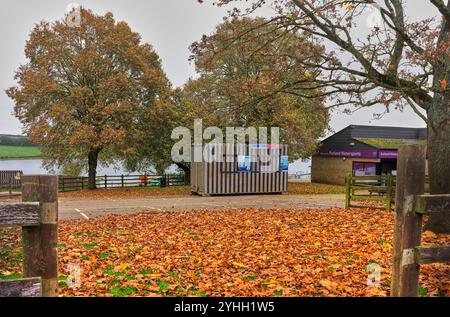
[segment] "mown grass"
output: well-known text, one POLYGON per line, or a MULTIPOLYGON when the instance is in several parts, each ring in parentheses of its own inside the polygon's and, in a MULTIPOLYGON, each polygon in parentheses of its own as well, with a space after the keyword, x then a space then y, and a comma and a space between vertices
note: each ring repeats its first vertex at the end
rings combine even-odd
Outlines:
POLYGON ((42 154, 39 148, 34 146, 14 146, 0 145, 0 158, 25 158, 38 157, 42 154))

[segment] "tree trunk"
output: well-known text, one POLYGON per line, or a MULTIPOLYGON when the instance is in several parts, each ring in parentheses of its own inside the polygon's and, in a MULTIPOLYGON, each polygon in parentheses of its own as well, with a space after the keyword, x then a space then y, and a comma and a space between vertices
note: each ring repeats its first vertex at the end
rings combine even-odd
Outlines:
POLYGON ((185 174, 185 179, 189 181, 190 183, 190 179, 191 167, 189 163, 180 162, 176 162, 178 163, 174 163, 181 169, 182 169, 185 174))
POLYGON ((98 160, 98 155, 100 151, 99 149, 91 149, 88 155, 88 189, 92 190, 96 189, 96 172, 98 160))
MULTIPOLYGON (((430 194, 450 194, 450 108, 450 99, 447 94, 446 98, 438 98, 431 108, 433 109, 428 112, 428 118, 430 122, 428 130, 428 166, 430 182, 430 194)), ((450 233, 450 218, 448 212, 435 215, 431 215, 424 229, 437 233, 450 233)))
MULTIPOLYGON (((434 79, 434 87, 443 92, 436 92, 431 105, 427 113, 428 121, 428 165, 430 181, 430 194, 450 194, 450 90, 445 83, 450 83, 450 58, 448 54, 441 60, 441 64, 435 68, 434 79), (447 81, 443 84, 443 80, 447 81)), ((450 217, 449 213, 443 213, 430 216, 427 224, 425 225, 424 230, 429 230, 436 233, 450 233, 450 217)), ((444 23, 443 29, 438 43, 447 43, 450 39, 450 27, 448 23, 444 23)), ((447 6, 450 7, 450 1, 447 6)))

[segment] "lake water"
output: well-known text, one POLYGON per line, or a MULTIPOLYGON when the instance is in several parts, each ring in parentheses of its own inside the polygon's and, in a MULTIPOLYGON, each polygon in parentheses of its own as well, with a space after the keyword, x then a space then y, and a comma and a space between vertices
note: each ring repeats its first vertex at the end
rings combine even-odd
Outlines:
MULTIPOLYGON (((38 159, 31 159, 29 160, 0 160, 0 170, 20 170, 24 172, 24 174, 49 174, 42 166, 42 160, 38 159)), ((302 173, 310 173, 310 168, 311 162, 299 160, 289 164, 289 174, 302 173)), ((103 167, 99 166, 97 170, 97 175, 119 175, 123 174, 125 175, 134 173, 126 172, 122 166, 116 167, 111 166, 109 167, 103 167)), ((174 173, 176 170, 176 166, 172 166, 166 171, 169 173, 174 173)))
MULTIPOLYGON (((0 170, 21 170, 25 174, 48 174, 49 172, 42 167, 42 160, 38 159, 32 159, 28 160, 0 160, 0 170)), ((122 174, 126 175, 131 173, 125 171, 122 166, 116 168, 112 166, 108 167, 100 167, 100 165, 97 169, 97 175, 120 175, 122 174)))

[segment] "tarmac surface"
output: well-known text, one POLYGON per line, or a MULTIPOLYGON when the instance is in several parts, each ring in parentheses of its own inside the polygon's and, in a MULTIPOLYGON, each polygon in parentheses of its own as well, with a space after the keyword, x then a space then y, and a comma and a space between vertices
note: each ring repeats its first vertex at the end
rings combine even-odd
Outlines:
MULTIPOLYGON (((340 194, 334 195, 329 194, 325 195, 249 195, 227 196, 213 196, 209 197, 193 196, 160 197, 140 198, 118 199, 104 199, 100 200, 92 199, 71 199, 61 198, 59 201, 59 220, 72 219, 83 219, 87 220, 96 217, 111 214, 130 214, 142 212, 184 211, 189 210, 220 209, 261 208, 265 209, 284 208, 317 209, 340 208, 344 208, 344 195, 340 194)), ((0 196, 0 202, 11 202, 20 201, 20 196, 17 195, 10 198, 7 196, 0 196)))
POLYGON ((344 195, 243 195, 241 196, 221 196, 203 197, 197 196, 153 198, 90 200, 60 200, 59 205, 59 219, 90 219, 94 217, 110 214, 130 214, 138 212, 184 211, 186 210, 255 208, 262 208, 266 209, 279 208, 325 209, 337 207, 342 208, 344 205, 344 195))

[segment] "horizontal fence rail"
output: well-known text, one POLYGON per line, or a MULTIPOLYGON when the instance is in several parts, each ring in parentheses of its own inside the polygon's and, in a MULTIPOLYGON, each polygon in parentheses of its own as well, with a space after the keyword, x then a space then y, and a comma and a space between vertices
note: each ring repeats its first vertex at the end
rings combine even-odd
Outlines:
POLYGON ((0 204, 0 227, 11 226, 20 226, 24 227, 29 226, 35 226, 39 225, 39 212, 40 208, 39 203, 17 203, 13 204, 0 204))
POLYGON ((416 213, 420 214, 424 214, 439 213, 447 211, 447 213, 450 209, 450 194, 446 195, 420 195, 416 196, 415 201, 414 207, 416 213))
MULTIPOLYGON (((188 185, 189 182, 184 174, 166 174, 162 175, 104 175, 96 177, 96 187, 105 189, 114 188, 148 187, 154 187, 161 186, 159 187, 173 186, 188 185)), ((59 176, 59 191, 64 192, 83 190, 88 188, 88 177, 81 177, 59 176)))
POLYGON ((395 177, 390 174, 386 175, 372 176, 357 176, 349 175, 346 179, 346 195, 345 208, 368 208, 379 209, 381 207, 357 205, 352 204, 352 200, 368 200, 373 199, 373 194, 380 196, 386 196, 384 200, 386 210, 389 211, 392 209, 392 201, 394 194, 396 182, 395 177))
MULTIPOLYGON (((151 187, 162 186, 160 187, 172 186, 189 185, 189 180, 185 174, 165 174, 161 175, 100 175, 96 177, 95 181, 97 188, 114 188, 137 187, 151 187)), ((14 192, 20 192, 21 184, 22 171, 0 171, 0 192, 4 191, 10 195, 14 192)), ((88 182, 89 178, 85 176, 59 176, 59 181, 58 188, 60 192, 66 192, 82 190, 88 188, 88 182)))
MULTIPOLYGON (((189 185, 189 179, 183 174, 144 175, 100 175, 96 177, 96 187, 108 189, 111 188, 146 187, 154 187, 158 186, 162 187, 171 186, 176 186, 189 185)), ((4 191, 11 196, 13 192, 20 192, 21 184, 22 171, 0 171, 0 192, 4 191)), ((60 192, 66 192, 83 190, 88 188, 88 177, 82 176, 59 176, 59 181, 58 188, 60 192)))
MULTIPOLYGON (((358 176, 350 175, 346 177, 346 193, 345 208, 359 208, 380 209, 380 207, 359 205, 352 204, 352 200, 361 201, 363 200, 368 201, 374 201, 383 202, 387 211, 393 210, 393 204, 395 201, 395 195, 397 183, 397 177, 391 174, 386 175, 364 176, 358 176)), ((429 182, 429 178, 425 176, 425 191, 428 192, 429 182)))
POLYGON ((450 246, 446 245, 447 246, 441 246, 419 247, 415 247, 415 257, 414 261, 418 264, 444 263, 450 262, 450 246))
POLYGON ((306 179, 311 179, 311 173, 296 173, 294 174, 289 174, 288 177, 290 179, 297 179, 301 180, 303 179, 308 180, 306 179))
POLYGON ((41 286, 41 278, 24 278, 26 279, 4 281, 0 282, 0 297, 42 297, 41 286))

